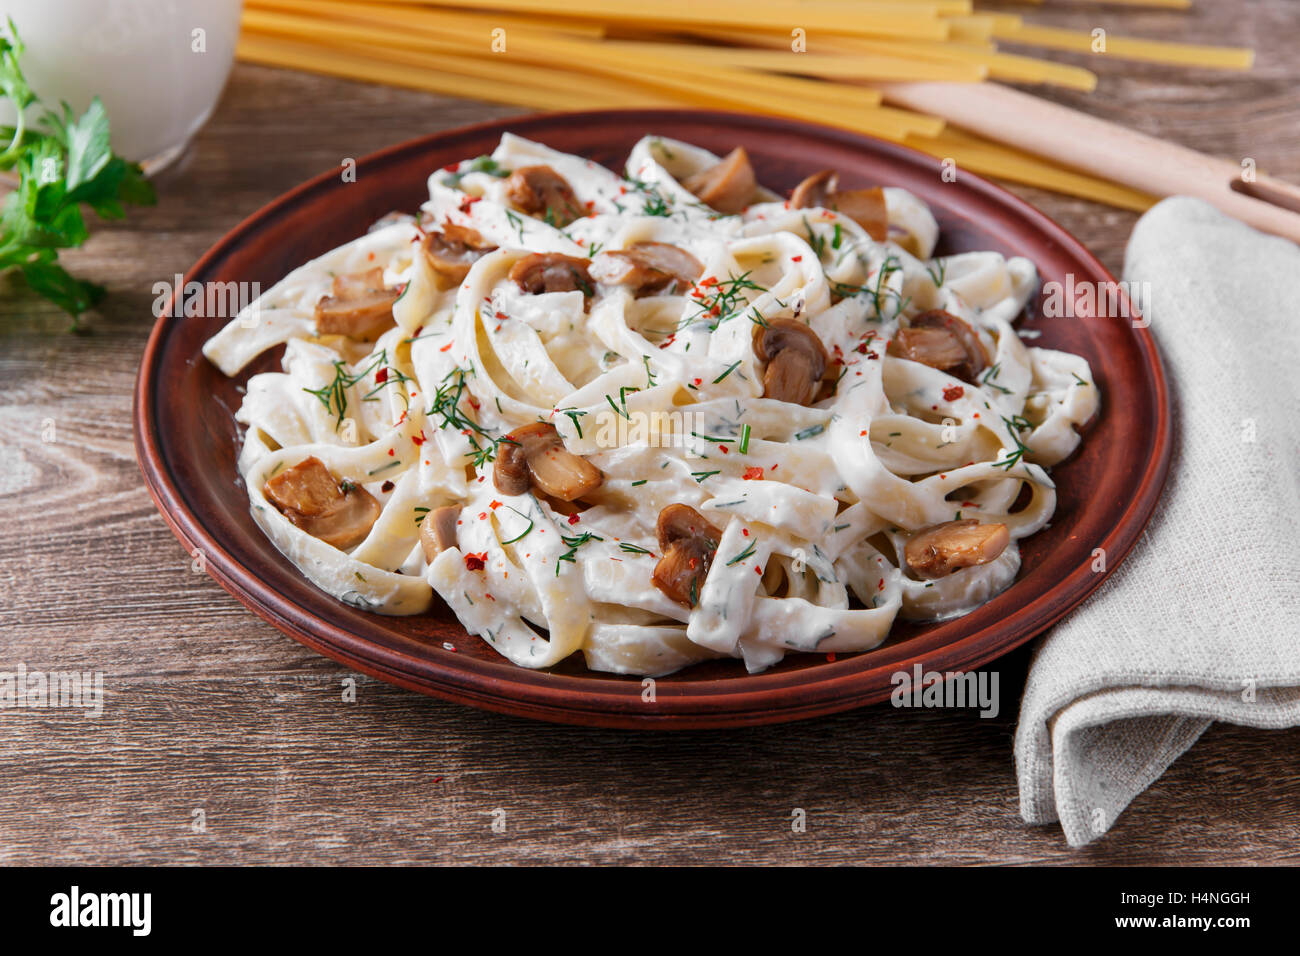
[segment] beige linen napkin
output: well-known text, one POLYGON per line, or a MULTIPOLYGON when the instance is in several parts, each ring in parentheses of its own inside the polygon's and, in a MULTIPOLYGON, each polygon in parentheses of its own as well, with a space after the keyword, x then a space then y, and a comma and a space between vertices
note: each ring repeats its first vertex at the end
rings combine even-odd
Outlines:
POLYGON ((1124 562, 1089 600, 1048 633, 1037 650, 1023 696, 1015 747, 1022 815, 1031 824, 1059 819, 1069 844, 1080 846, 1104 834, 1124 808, 1218 719, 1265 729, 1300 724, 1300 248, 1284 240, 1262 235, 1198 200, 1177 196, 1160 203, 1138 221, 1127 250, 1124 279, 1148 284, 1146 311, 1170 380, 1174 425, 1173 457, 1167 485, 1147 529, 1124 562))

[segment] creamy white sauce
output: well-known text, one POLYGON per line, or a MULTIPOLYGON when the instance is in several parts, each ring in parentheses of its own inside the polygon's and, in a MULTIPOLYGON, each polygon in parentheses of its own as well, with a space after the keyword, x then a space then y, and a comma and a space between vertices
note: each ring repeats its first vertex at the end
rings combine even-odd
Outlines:
POLYGON ((204 354, 231 376, 267 348, 288 342, 282 371, 251 378, 238 418, 248 429, 239 463, 259 527, 317 586, 354 605, 387 614, 421 613, 437 593, 468 628, 517 665, 547 667, 580 650, 593 669, 655 676, 716 655, 740 657, 752 671, 769 666, 788 652, 861 652, 884 641, 896 616, 937 619, 966 613, 1004 590, 1020 568, 1017 540, 1045 526, 1055 506, 1054 484, 1044 469, 1071 453, 1100 399, 1087 362, 1075 355, 1025 346, 1012 326, 1038 282, 1032 262, 985 251, 932 259, 938 228, 925 205, 903 189, 885 189, 891 241, 874 242, 855 222, 825 209, 793 209, 767 190, 740 216, 723 216, 705 207, 679 184, 718 158, 689 144, 646 136, 630 154, 626 178, 583 159, 507 134, 489 161, 469 160, 431 175, 426 217, 475 229, 499 248, 477 261, 460 287, 442 291, 415 247, 415 225, 389 225, 298 268, 208 342, 204 354), (506 275, 521 256, 543 250, 587 258, 647 240, 677 245, 704 264, 703 279, 687 293, 634 298, 622 287, 597 282, 591 300, 579 292, 525 294, 506 275), (605 481, 575 523, 532 495, 504 496, 491 481, 494 439, 538 419, 555 423, 570 451, 589 457, 605 481), (267 477, 312 455, 378 497, 384 509, 365 541, 346 554, 293 527, 262 495, 267 477), (753 323, 780 317, 808 321, 842 372, 834 396, 807 408, 763 398, 762 369, 752 350, 753 323), (698 508, 725 533, 694 609, 675 604, 652 584, 659 510, 676 502, 698 508), (377 267, 404 292, 393 310, 399 324, 368 350, 332 337, 315 339, 314 308, 337 274, 377 267), (942 307, 972 325, 994 361, 976 386, 885 352, 900 319, 942 307), (1008 524, 1013 541, 997 560, 932 581, 916 580, 897 565, 910 534, 958 516, 1008 524), (543 162, 564 176, 590 214, 562 230, 511 208, 503 192, 508 171, 543 162), (461 506, 457 545, 428 562, 418 544, 419 522, 430 508, 461 506), (344 401, 321 397, 339 369, 344 401), (1025 485, 1033 490, 1028 507, 1010 512, 1025 485))

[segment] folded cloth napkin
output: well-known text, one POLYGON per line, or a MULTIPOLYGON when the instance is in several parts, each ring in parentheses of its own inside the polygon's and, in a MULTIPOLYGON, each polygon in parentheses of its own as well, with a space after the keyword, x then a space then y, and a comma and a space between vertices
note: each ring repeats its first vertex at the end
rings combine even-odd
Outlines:
POLYGON ((1147 286, 1145 312, 1163 357, 1171 391, 1174 431, 1173 457, 1166 488, 1146 530, 1127 558, 1087 601, 1048 633, 1036 651, 1024 693, 1015 745, 1022 815, 1031 824, 1059 819, 1069 844, 1081 846, 1105 833, 1122 811, 1217 719, 1264 729, 1300 724, 1300 342, 1300 246, 1261 234, 1198 200, 1177 196, 1160 202, 1139 221, 1128 245, 1124 278, 1147 286))

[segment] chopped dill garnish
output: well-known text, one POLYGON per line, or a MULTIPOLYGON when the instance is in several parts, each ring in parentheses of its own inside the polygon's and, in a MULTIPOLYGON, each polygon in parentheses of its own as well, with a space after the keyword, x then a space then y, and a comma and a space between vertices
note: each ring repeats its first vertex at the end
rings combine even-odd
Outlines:
POLYGON ((565 415, 571 420, 579 439, 583 438, 583 433, 580 422, 580 418, 588 414, 587 411, 578 409, 575 407, 569 407, 555 410, 565 415))
POLYGON ((667 217, 671 215, 672 209, 662 195, 651 186, 648 191, 650 196, 644 202, 642 213, 648 216, 667 217))
MULTIPOLYGON (((726 279, 708 287, 712 291, 696 298, 698 311, 678 325, 678 330, 692 324, 701 319, 713 319, 710 330, 716 329, 717 325, 748 307, 748 301, 742 293, 747 291, 767 292, 766 288, 759 285, 749 278, 751 272, 747 271, 739 276, 731 275, 726 279)), ((704 288, 697 285, 696 290, 704 288)))
POLYGON ((936 260, 937 272, 932 270, 929 266, 926 266, 926 271, 936 288, 941 287, 944 283, 946 272, 946 259, 936 260))
POLYGON ((1007 458, 993 462, 994 466, 1009 472, 1013 466, 1021 462, 1025 454, 1029 453, 1029 448, 1020 441, 1017 429, 1012 420, 1002 417, 1003 422, 1016 445, 1016 449, 1008 454, 1007 458))
POLYGON ((738 367, 742 360, 737 360, 717 377, 713 380, 713 384, 717 384, 721 382, 725 379, 738 367))
MULTIPOLYGON (((380 350, 375 356, 372 362, 359 372, 351 373, 347 372, 347 363, 341 359, 333 361, 334 377, 330 382, 318 389, 303 388, 304 392, 314 395, 320 400, 327 412, 336 415, 336 429, 341 425, 348 407, 347 390, 368 376, 387 361, 386 350, 380 350)), ((409 380, 403 375, 402 380, 409 380)))
POLYGON ((603 538, 590 532, 583 532, 582 534, 574 536, 561 535, 561 540, 569 550, 560 556, 556 562, 555 575, 558 576, 560 571, 560 563, 565 561, 576 564, 576 555, 579 548, 590 541, 603 541, 603 538))
POLYGON ((508 208, 505 212, 507 218, 510 223, 516 230, 518 234, 520 243, 524 243, 524 224, 522 218, 508 208))
POLYGON ((436 415, 441 417, 439 428, 451 428, 465 435, 473 449, 471 456, 475 469, 494 461, 499 443, 510 439, 495 438, 461 410, 460 406, 467 393, 466 369, 456 368, 443 377, 443 383, 435 391, 433 402, 426 413, 431 419, 436 415))
POLYGON ((469 161, 465 168, 458 171, 450 176, 447 181, 453 188, 458 188, 463 177, 469 173, 478 172, 483 172, 498 178, 504 178, 510 176, 510 171, 505 169, 489 155, 481 155, 469 161))
POLYGON ((995 383, 995 381, 1000 373, 1000 361, 987 369, 979 381, 983 384, 996 389, 1004 394, 1012 394, 1011 390, 995 383))
POLYGON ((528 527, 520 534, 508 540, 502 541, 501 544, 505 545, 512 544, 520 540, 534 530, 535 524, 533 520, 527 515, 508 505, 504 505, 511 511, 528 521, 528 527))
POLYGON ((805 215, 802 220, 808 235, 808 243, 819 260, 824 256, 826 244, 826 237, 817 235, 808 221, 805 215))
POLYGON ((742 552, 726 562, 726 566, 730 567, 746 559, 754 554, 756 549, 756 542, 751 541, 748 547, 742 552))

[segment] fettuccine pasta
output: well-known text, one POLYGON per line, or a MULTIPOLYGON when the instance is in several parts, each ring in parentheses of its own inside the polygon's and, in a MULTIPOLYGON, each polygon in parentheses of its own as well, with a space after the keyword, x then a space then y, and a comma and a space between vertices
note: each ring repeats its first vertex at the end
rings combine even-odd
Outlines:
POLYGON ((238 463, 257 525, 317 587, 356 607, 388 615, 422 614, 441 599, 467 629, 517 665, 544 669, 581 650, 591 670, 658 676, 707 658, 734 657, 758 672, 790 653, 866 651, 886 639, 897 616, 931 621, 968 613, 1009 586, 1020 568, 1019 542, 1052 518, 1056 489, 1047 469, 1073 452, 1100 396, 1083 357, 1024 344, 1012 326, 1038 285, 1032 262, 985 251, 934 258, 939 228, 925 204, 901 188, 841 190, 834 170, 808 177, 787 200, 758 185, 743 149, 722 158, 689 144, 647 136, 632 149, 624 175, 507 133, 493 153, 435 171, 418 216, 389 215, 367 234, 296 269, 208 340, 204 354, 230 377, 266 350, 283 345, 282 370, 252 375, 237 417, 246 430, 238 463))

